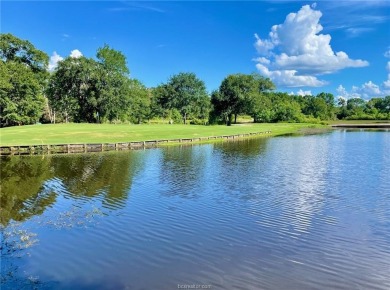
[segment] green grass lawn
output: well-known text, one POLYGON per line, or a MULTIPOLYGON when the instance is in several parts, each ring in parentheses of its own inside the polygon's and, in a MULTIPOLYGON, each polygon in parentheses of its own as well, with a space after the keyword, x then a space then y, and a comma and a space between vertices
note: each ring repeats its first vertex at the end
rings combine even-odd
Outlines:
POLYGON ((233 125, 229 127, 222 125, 209 126, 193 125, 145 124, 139 125, 117 124, 57 124, 35 125, 9 127, 0 129, 0 146, 17 145, 65 144, 106 143, 140 141, 166 139, 189 138, 238 134, 267 131, 272 131, 272 135, 276 135, 295 132, 303 128, 318 126, 310 124, 292 124, 288 123, 268 124, 243 124, 233 125))

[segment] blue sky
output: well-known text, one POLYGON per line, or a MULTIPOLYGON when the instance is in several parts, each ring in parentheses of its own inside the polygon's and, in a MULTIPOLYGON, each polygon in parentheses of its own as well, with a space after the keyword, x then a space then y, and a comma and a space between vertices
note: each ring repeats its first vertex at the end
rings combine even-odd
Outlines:
POLYGON ((139 79, 150 88, 166 81, 171 75, 181 72, 193 72, 206 83, 207 89, 211 91, 218 88, 221 82, 228 74, 257 72, 272 79, 276 83, 278 90, 300 94, 310 93, 315 94, 324 91, 332 93, 336 96, 370 98, 376 96, 390 95, 390 1, 370 1, 236 1, 159 1, 155 2, 97 1, 1 1, 1 32, 13 34, 20 38, 29 40, 37 47, 51 56, 51 68, 55 66, 57 60, 72 55, 76 57, 81 54, 87 57, 94 57, 97 49, 106 43, 112 47, 123 52, 127 58, 131 76, 139 79))

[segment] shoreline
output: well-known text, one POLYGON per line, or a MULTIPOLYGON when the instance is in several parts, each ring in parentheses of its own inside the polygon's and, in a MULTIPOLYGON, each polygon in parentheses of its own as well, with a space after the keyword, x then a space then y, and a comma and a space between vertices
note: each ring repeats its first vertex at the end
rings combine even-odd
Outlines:
POLYGON ((164 124, 143 124, 139 125, 119 124, 100 124, 70 123, 68 124, 53 124, 10 127, 0 129, 0 147, 7 146, 32 146, 47 145, 70 144, 120 143, 139 142, 154 140, 163 140, 201 138, 213 136, 227 136, 238 135, 268 131, 277 134, 293 133, 303 128, 310 128, 329 127, 324 125, 305 123, 253 123, 239 124, 230 126, 218 125, 214 125, 206 126, 202 125, 164 124))
POLYGON ((121 125, 89 125, 85 128, 85 124, 55 125, 36 125, 25 127, 14 127, 12 134, 4 134, 7 130, 0 132, 0 156, 23 155, 62 154, 115 151, 142 149, 179 145, 200 144, 247 139, 255 137, 268 137, 288 135, 309 135, 325 133, 339 129, 383 129, 387 131, 390 127, 390 123, 357 123, 351 124, 340 123, 324 125, 305 123, 286 123, 238 124, 231 127, 218 126, 212 127, 196 127, 196 125, 138 125, 129 127, 121 125), (99 135, 99 138, 76 138, 75 133, 85 136, 89 133, 99 135), (117 132, 122 133, 124 128, 128 131, 131 127, 130 132, 125 132, 129 135, 119 139, 117 132), (52 138, 54 132, 60 138, 56 140, 52 138), (40 143, 34 142, 34 138, 42 138, 40 143))
POLYGON ((212 136, 204 137, 190 138, 168 139, 137 141, 110 143, 88 143, 82 144, 78 143, 68 144, 58 144, 36 145, 24 145, 4 146, 0 146, 0 156, 29 155, 60 154, 90 153, 97 152, 119 151, 130 150, 138 150, 143 149, 156 148, 161 146, 210 143, 221 141, 231 141, 247 139, 253 137, 259 137, 263 136, 265 137, 272 136, 272 131, 261 131, 259 132, 229 135, 212 136))
POLYGON ((190 145, 206 144, 220 142, 245 140, 246 139, 264 137, 272 137, 290 135, 299 136, 321 134, 330 132, 339 129, 384 129, 387 131, 390 127, 390 123, 383 124, 334 124, 326 126, 313 126, 313 124, 292 130, 281 132, 268 130, 230 135, 221 135, 202 137, 185 138, 163 139, 122 142, 110 142, 78 143, 21 145, 0 145, 0 156, 40 155, 63 154, 75 154, 119 151, 134 150, 142 150, 156 148, 165 146, 190 145))
POLYGON ((390 127, 390 123, 364 123, 360 124, 356 123, 357 124, 332 124, 331 127, 334 128, 364 128, 371 129, 369 128, 376 129, 389 129, 390 127))

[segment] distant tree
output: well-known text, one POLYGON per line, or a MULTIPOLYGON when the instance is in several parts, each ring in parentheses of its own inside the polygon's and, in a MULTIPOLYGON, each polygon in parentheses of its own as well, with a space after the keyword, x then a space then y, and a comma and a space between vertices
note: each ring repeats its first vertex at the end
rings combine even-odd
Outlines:
POLYGON ((180 73, 171 77, 168 82, 157 87, 155 91, 157 103, 165 110, 170 110, 175 109, 180 112, 184 124, 186 124, 188 117, 197 118, 203 114, 199 104, 204 104, 205 100, 209 100, 204 82, 198 78, 194 73, 180 73))
POLYGON ((347 117, 348 116, 347 107, 346 109, 347 103, 347 99, 343 98, 344 97, 339 97, 338 100, 337 104, 338 106, 336 112, 336 117, 339 119, 343 119, 347 117))
POLYGON ((343 98, 344 97, 339 97, 338 100, 338 106, 341 107, 345 107, 347 104, 347 99, 343 98))
POLYGON ((307 98, 306 106, 303 107, 302 110, 305 115, 313 116, 314 118, 318 118, 322 120, 326 120, 330 119, 331 112, 331 108, 329 108, 326 102, 323 98, 319 97, 309 96, 305 96, 306 100, 307 98))
POLYGON ((98 63, 97 65, 99 74, 97 92, 98 92, 97 107, 97 112, 100 118, 109 120, 110 121, 117 119, 125 120, 127 117, 127 108, 130 104, 128 89, 128 78, 129 70, 126 63, 126 57, 119 51, 112 49, 107 44, 97 50, 97 55, 98 63))
POLYGON ((38 80, 41 85, 45 82, 48 74, 47 71, 49 56, 44 52, 35 48, 29 41, 20 39, 13 35, 8 33, 9 34, 0 34, 0 59, 4 62, 14 62, 19 64, 23 64, 26 68, 27 67, 36 75, 38 80))
POLYGON ((294 101, 280 100, 274 108, 275 111, 274 114, 272 122, 299 122, 301 118, 301 109, 298 103, 294 101))
POLYGON ((221 94, 220 94, 218 90, 214 90, 211 94, 211 107, 210 118, 209 122, 212 124, 217 123, 220 121, 225 122, 223 123, 228 124, 228 119, 230 112, 228 109, 228 105, 225 99, 223 99, 221 94))
POLYGON ((267 115, 269 122, 300 122, 303 117, 300 104, 296 97, 287 94, 282 92, 269 92, 265 94, 269 99, 272 103, 269 110, 267 115))
POLYGON ((371 105, 364 100, 360 98, 356 97, 356 98, 345 99, 343 98, 339 98, 336 113, 338 119, 375 119, 376 110, 370 110, 371 105))
POLYGON ((380 113, 380 108, 382 107, 383 99, 381 98, 373 98, 369 100, 368 101, 365 105, 364 112, 364 113, 376 119, 381 119, 382 117, 382 115, 380 113))
POLYGON ((383 98, 373 98, 368 101, 366 105, 366 107, 370 108, 374 108, 378 110, 378 112, 385 113, 390 113, 390 96, 387 96, 383 98))
POLYGON ((231 125, 234 115, 234 121, 236 124, 238 114, 248 113, 254 116, 257 112, 256 111, 261 103, 261 94, 265 91, 274 89, 275 87, 272 81, 257 74, 252 74, 248 75, 244 74, 234 74, 226 77, 222 82, 219 89, 218 95, 216 95, 213 101, 214 110, 219 110, 214 113, 224 116, 227 121, 227 125, 231 125), (219 104, 215 103, 219 102, 219 104))
POLYGON ((259 93, 252 99, 250 111, 248 113, 253 116, 253 117, 255 123, 262 122, 271 122, 274 118, 274 112, 271 98, 269 98, 275 94, 259 93))
POLYGON ((237 115, 245 112, 245 108, 247 103, 249 103, 250 96, 256 89, 252 80, 249 75, 240 74, 236 74, 227 76, 222 82, 219 89, 220 96, 226 105, 224 109, 224 113, 228 116, 227 124, 231 126, 232 121, 234 115, 235 119, 234 123, 236 123, 237 115))
POLYGON ((52 108, 56 111, 62 114, 66 122, 71 121, 80 122, 84 121, 89 122, 94 122, 95 120, 97 110, 97 99, 96 84, 99 82, 96 67, 96 62, 92 59, 88 59, 83 56, 78 58, 68 57, 60 62, 50 78, 47 90, 47 95, 52 108))
POLYGON ((98 61, 102 64, 105 71, 113 75, 116 75, 127 76, 130 72, 127 66, 126 57, 120 51, 110 48, 106 43, 105 45, 97 50, 97 54, 96 54, 98 61))
POLYGON ((171 104, 172 99, 166 96, 170 96, 169 88, 167 84, 163 84, 151 89, 151 104, 150 111, 151 109, 150 118, 158 118, 167 119, 171 122, 178 123, 182 123, 183 121, 182 117, 179 111, 174 107, 172 103, 171 104))
POLYGON ((113 49, 106 45, 97 51, 97 61, 93 59, 82 56, 77 58, 69 57, 59 63, 51 77, 48 86, 47 93, 51 106, 58 112, 62 112, 67 123, 70 119, 76 122, 95 122, 112 121, 118 119, 125 120, 128 116, 128 109, 130 102, 128 71, 126 64, 126 60, 122 53, 113 49))
POLYGON ((385 97, 384 98, 382 102, 382 105, 381 110, 385 113, 386 113, 390 114, 390 95, 389 95, 385 97))
POLYGON ((328 106, 330 107, 334 107, 335 105, 335 99, 333 94, 329 93, 322 92, 318 94, 317 93, 316 98, 318 98, 323 99, 328 106))
POLYGON ((138 80, 134 79, 130 79, 128 82, 129 106, 129 111, 128 113, 132 121, 139 124, 143 121, 149 118, 151 111, 151 94, 149 90, 138 80))
POLYGON ((20 39, 10 34, 0 34, 0 126, 6 126, 30 124, 38 121, 43 112, 45 101, 43 93, 47 75, 48 56, 43 52, 35 48, 29 41, 20 39))
POLYGON ((149 88, 149 90, 151 97, 150 102, 151 100, 150 107, 150 113, 149 118, 166 118, 166 109, 161 106, 159 98, 162 94, 158 91, 162 88, 162 85, 159 85, 161 86, 149 88))
POLYGON ((359 98, 351 98, 347 100, 347 109, 352 109, 359 108, 363 109, 365 107, 366 103, 367 102, 363 99, 359 98))
POLYGON ((210 97, 207 95, 203 95, 196 101, 196 105, 194 109, 194 114, 197 120, 193 120, 194 124, 205 124, 208 122, 209 116, 211 109, 210 97))
MULTIPOLYGON (((324 101, 326 105, 327 108, 325 109, 323 108, 318 115, 319 115, 320 118, 324 120, 334 119, 335 117, 335 100, 334 95, 330 93, 325 93, 323 92, 316 95, 316 98, 324 101)), ((317 102, 320 106, 321 102, 317 102)))

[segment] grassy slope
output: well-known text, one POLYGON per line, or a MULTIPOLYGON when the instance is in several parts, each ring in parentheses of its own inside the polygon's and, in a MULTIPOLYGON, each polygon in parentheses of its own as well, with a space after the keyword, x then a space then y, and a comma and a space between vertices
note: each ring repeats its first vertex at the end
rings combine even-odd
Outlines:
POLYGON ((103 143, 107 143, 137 141, 185 138, 230 135, 271 130, 274 135, 294 132, 302 128, 313 126, 309 124, 297 124, 282 123, 278 124, 246 124, 229 126, 208 126, 159 124, 151 125, 125 125, 103 124, 56 124, 20 126, 4 128, 0 129, 0 146, 15 145, 63 144, 103 143))

